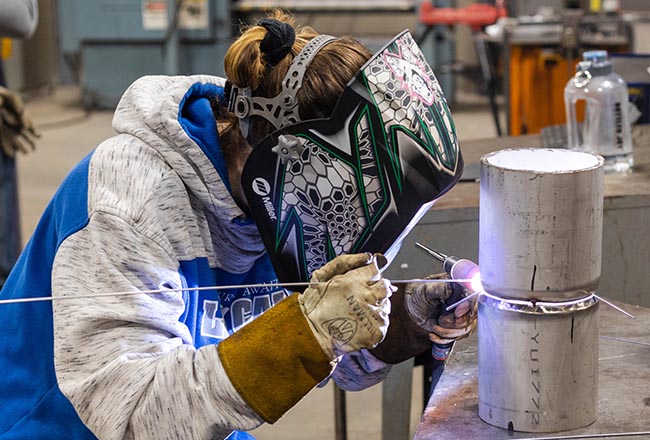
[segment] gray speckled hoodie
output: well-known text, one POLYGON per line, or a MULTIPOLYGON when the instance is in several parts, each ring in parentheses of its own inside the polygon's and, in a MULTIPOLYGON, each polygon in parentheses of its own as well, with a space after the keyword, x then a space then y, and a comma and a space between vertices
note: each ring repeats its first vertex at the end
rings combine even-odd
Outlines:
MULTIPOLYGON (((267 287, 151 293, 146 290, 268 283, 278 281, 255 225, 232 200, 210 100, 221 97, 223 79, 206 76, 173 77, 151 76, 139 79, 126 92, 116 110, 113 124, 117 134, 101 144, 69 174, 47 209, 0 295, 2 299, 53 295, 54 301, 5 306, 5 331, 17 337, 0 339, 0 366, 11 373, 0 378, 0 402, 4 417, 0 419, 0 439, 185 439, 223 439, 236 430, 251 430, 263 422, 238 394, 222 368, 216 344, 287 295, 283 289, 267 287), (107 292, 137 292, 129 295, 88 296, 107 292)), ((365 352, 346 357, 334 373, 334 379, 352 389, 360 389, 382 380, 389 368, 365 352)))

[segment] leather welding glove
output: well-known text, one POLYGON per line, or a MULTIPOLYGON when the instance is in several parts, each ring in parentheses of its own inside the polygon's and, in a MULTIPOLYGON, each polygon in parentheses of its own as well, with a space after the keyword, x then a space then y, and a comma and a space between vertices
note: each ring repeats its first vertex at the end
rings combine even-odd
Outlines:
POLYGON ((275 422, 307 393, 331 374, 337 353, 373 347, 383 339, 387 330, 392 288, 388 280, 381 278, 380 268, 386 265, 383 255, 355 254, 337 257, 313 273, 311 286, 301 294, 292 294, 220 343, 218 349, 223 368, 241 397, 268 423, 275 422))
MULTIPOLYGON (((436 344, 445 345, 469 336, 475 331, 477 324, 477 303, 475 299, 461 303, 451 311, 447 312, 445 308, 468 294, 460 283, 420 283, 412 289, 407 299, 407 308, 411 317, 424 329, 429 332, 429 339, 436 344), (433 316, 429 313, 433 301, 439 305, 439 311, 437 315, 433 316), (441 299, 443 304, 437 303, 436 297, 441 299)), ((428 277, 428 279, 449 279, 449 274, 444 273, 428 277)))
POLYGON ((473 334, 477 326, 477 300, 470 300, 459 305, 452 311, 448 312, 444 312, 439 316, 437 324, 433 326, 429 335, 430 340, 435 343, 441 345, 446 345, 465 338, 473 334))
POLYGON ((386 259, 381 255, 373 256, 367 253, 365 260, 361 259, 365 254, 341 255, 313 273, 311 279, 312 285, 300 296, 299 301, 310 326, 323 350, 333 360, 340 354, 376 346, 383 340, 389 325, 389 316, 391 304, 389 299, 393 290, 389 281, 380 277, 380 268, 386 265, 386 259))
POLYGON ((4 87, 0 87, 0 144, 6 156, 14 158, 17 151, 27 153, 35 149, 35 140, 41 136, 36 130, 32 121, 27 111, 24 107, 23 102, 19 95, 4 87))
MULTIPOLYGON (((398 291, 391 297, 392 307, 390 318, 390 325, 385 340, 376 348, 370 351, 377 358, 387 363, 396 364, 429 350, 432 342, 444 344, 470 335, 476 325, 475 315, 469 317, 470 307, 464 303, 451 312, 445 312, 446 304, 450 298, 461 298, 464 293, 464 288, 459 283, 437 283, 433 282, 425 283, 415 282, 398 286, 398 291)), ((427 276, 423 280, 449 279, 449 276, 445 273, 427 276)))

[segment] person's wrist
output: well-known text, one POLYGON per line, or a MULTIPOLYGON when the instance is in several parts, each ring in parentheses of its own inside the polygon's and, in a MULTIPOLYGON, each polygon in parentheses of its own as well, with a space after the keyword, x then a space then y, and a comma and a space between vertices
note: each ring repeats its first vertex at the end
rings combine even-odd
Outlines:
POLYGON ((390 324, 385 339, 376 347, 370 350, 370 353, 380 360, 390 364, 396 364, 419 354, 429 349, 432 343, 429 339, 429 333, 421 327, 407 309, 407 286, 401 285, 398 289, 391 297, 391 303, 390 324))
POLYGON ((310 314, 306 309, 304 302, 304 293, 298 297, 298 302, 304 318, 307 322, 309 327, 312 332, 315 339, 325 355, 327 356, 330 361, 332 361, 338 357, 334 352, 331 339, 322 334, 316 323, 311 319, 310 314))

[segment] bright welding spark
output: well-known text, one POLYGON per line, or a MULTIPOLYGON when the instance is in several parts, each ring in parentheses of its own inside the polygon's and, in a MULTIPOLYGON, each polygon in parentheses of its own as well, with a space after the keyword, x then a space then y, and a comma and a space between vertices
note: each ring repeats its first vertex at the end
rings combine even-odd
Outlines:
POLYGON ((482 291, 483 289, 482 283, 481 281, 480 272, 477 272, 470 277, 471 281, 470 280, 470 285, 472 292, 482 291))

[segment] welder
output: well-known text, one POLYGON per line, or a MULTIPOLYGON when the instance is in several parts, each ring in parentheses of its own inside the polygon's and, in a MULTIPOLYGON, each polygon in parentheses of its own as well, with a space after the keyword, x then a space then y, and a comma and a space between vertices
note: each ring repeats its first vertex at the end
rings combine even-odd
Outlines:
MULTIPOLYGON (((52 294, 53 302, 4 304, 2 311, 5 338, 0 338, 0 408, 0 439, 28 438, 33 439, 186 439, 251 438, 246 432, 265 422, 274 422, 328 376, 345 389, 362 389, 383 380, 393 363, 430 347, 429 334, 449 335, 445 326, 422 328, 417 322, 436 315, 452 288, 443 283, 405 284, 398 291, 380 274, 396 253, 402 239, 434 202, 457 182, 463 166, 448 108, 433 73, 409 33, 402 33, 374 56, 356 40, 318 35, 313 29, 295 27, 290 16, 277 12, 246 30, 228 49, 224 62, 228 82, 212 76, 141 77, 123 94, 112 123, 117 135, 103 142, 69 174, 47 209, 0 295, 4 299, 19 299, 52 294), (290 293, 277 283, 304 283, 302 292, 290 293), (131 295, 92 295, 109 292, 135 292, 131 295)), ((467 332, 470 314, 458 318, 467 332)))

